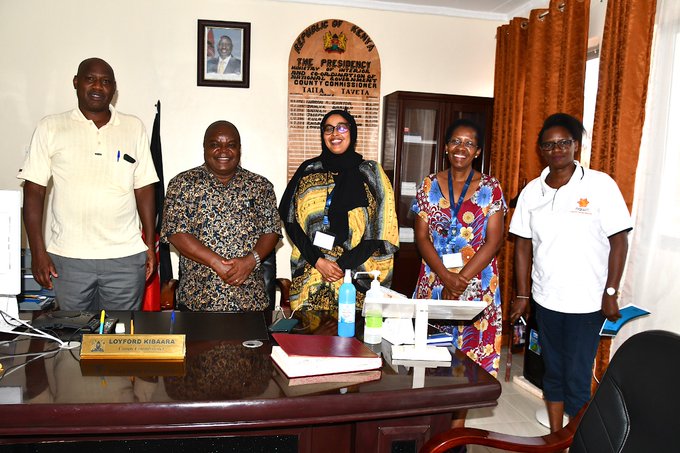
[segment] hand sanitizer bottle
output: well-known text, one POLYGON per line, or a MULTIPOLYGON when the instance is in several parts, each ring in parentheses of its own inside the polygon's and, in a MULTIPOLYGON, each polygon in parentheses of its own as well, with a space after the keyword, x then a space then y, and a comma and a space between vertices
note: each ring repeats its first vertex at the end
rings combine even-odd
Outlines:
POLYGON ((378 279, 380 272, 376 270, 369 273, 374 277, 371 283, 370 289, 366 292, 366 296, 364 304, 364 315, 365 319, 364 334, 364 342, 370 344, 380 344, 382 341, 382 324, 383 320, 382 313, 382 305, 378 303, 371 303, 371 299, 377 299, 383 297, 383 293, 378 279))
POLYGON ((351 272, 348 268, 345 272, 344 282, 339 288, 338 311, 338 336, 345 337, 353 337, 355 334, 355 321, 356 299, 356 290, 352 282, 351 272))

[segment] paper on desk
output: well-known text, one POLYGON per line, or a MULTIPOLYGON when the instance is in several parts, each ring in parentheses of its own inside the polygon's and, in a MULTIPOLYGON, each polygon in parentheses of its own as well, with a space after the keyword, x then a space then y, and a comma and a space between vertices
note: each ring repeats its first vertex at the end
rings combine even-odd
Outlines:
POLYGON ((412 318, 388 318, 383 321, 382 330, 382 338, 394 345, 415 344, 415 333, 412 318))

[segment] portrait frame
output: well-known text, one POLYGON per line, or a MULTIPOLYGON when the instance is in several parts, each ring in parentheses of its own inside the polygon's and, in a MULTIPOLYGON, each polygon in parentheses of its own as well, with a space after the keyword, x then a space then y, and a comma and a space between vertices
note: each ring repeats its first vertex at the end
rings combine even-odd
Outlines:
POLYGON ((250 62, 250 23, 206 20, 198 20, 197 74, 197 86, 249 88, 250 62), (228 49, 231 42, 231 50, 228 49))

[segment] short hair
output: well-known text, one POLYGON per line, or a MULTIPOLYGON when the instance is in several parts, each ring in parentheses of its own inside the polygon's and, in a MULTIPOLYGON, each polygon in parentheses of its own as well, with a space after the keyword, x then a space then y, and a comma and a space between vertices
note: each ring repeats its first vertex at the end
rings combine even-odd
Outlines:
POLYGON ((113 69, 108 62, 100 58, 96 57, 92 57, 82 61, 79 65, 77 70, 76 77, 83 75, 83 72, 88 69, 90 65, 97 63, 103 64, 108 71, 110 71, 111 77, 115 83, 115 74, 113 69))
POLYGON ((204 145, 210 131, 215 128, 219 127, 223 127, 232 128, 235 132, 240 144, 241 139, 240 134, 236 126, 232 123, 228 121, 224 120, 218 120, 209 125, 205 131, 203 141, 204 145))
POLYGON ((446 130, 445 137, 445 141, 448 143, 453 133, 457 128, 464 127, 468 127, 474 130, 476 134, 477 138, 477 147, 482 149, 484 144, 484 135, 479 125, 473 121, 465 118, 460 118, 451 123, 446 130))
POLYGON ((218 43, 219 46, 219 42, 226 39, 227 41, 228 39, 233 46, 233 42, 231 38, 227 35, 223 35, 219 38, 218 43))
POLYGON ((549 129, 556 127, 562 127, 566 129, 574 140, 582 144, 582 137, 584 132, 586 132, 584 127, 581 121, 573 116, 565 113, 555 113, 546 118, 540 131, 537 138, 537 142, 539 146, 542 141, 543 134, 549 129))

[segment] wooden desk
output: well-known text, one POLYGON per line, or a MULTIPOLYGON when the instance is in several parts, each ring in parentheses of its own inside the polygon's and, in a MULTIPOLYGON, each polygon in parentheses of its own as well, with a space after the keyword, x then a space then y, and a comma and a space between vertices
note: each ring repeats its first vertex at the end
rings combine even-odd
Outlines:
MULTIPOLYGON (((0 380, 0 386, 21 388, 23 403, 0 405, 0 445, 33 443, 33 451, 73 451, 68 443, 48 443, 52 441, 97 442, 91 445, 99 452, 121 450, 121 442, 130 451, 149 451, 151 445, 171 451, 201 451, 209 447, 219 451, 272 451, 274 444, 277 452, 391 452, 393 442, 403 442, 407 448, 399 451, 414 451, 433 435, 449 428, 452 413, 458 410, 495 405, 501 390, 499 382, 463 355, 456 353, 450 367, 426 369, 424 388, 413 388, 413 369, 383 363, 381 380, 318 393, 293 397, 287 396, 273 377, 276 372, 269 357, 271 343, 266 339, 262 348, 246 349, 234 333, 238 328, 230 314, 178 312, 175 333, 188 333, 187 357, 184 376, 83 376, 76 351, 60 351, 55 355, 33 361, 22 370, 0 380), (210 338, 205 329, 195 329, 196 322, 224 326, 210 338), (186 332, 177 327, 194 325, 186 332)), ((136 331, 143 333, 140 317, 157 317, 161 326, 167 326, 168 313, 135 314, 136 331)), ((41 340, 31 340, 31 350, 44 350, 46 346, 41 340)), ((23 362, 24 358, 2 361, 5 368, 23 362)), ((130 314, 117 314, 124 323, 130 314)), ((388 342, 376 347, 389 348, 388 342)), ((327 325, 322 316, 320 326, 327 325)))

